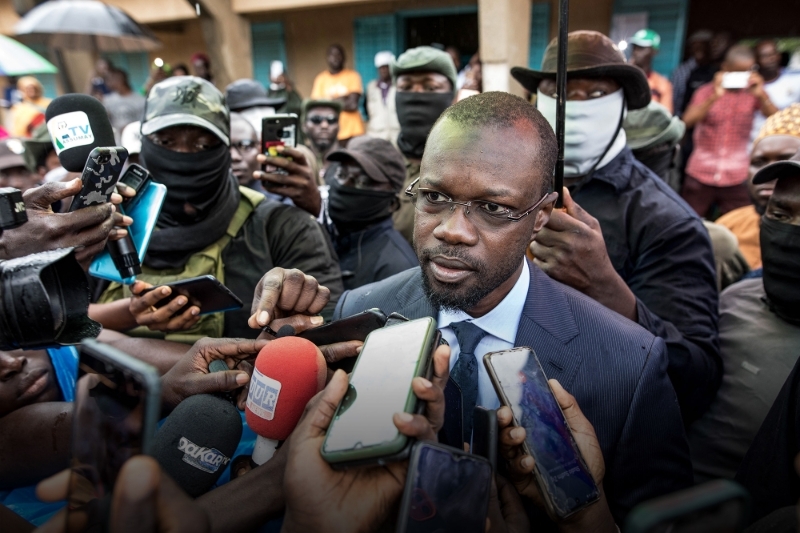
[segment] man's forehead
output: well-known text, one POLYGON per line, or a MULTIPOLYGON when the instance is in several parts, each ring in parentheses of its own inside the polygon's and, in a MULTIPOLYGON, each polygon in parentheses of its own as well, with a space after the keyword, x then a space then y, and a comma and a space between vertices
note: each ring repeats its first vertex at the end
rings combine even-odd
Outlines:
POLYGON ((311 108, 307 111, 308 116, 324 114, 326 115, 331 114, 337 114, 335 109, 331 107, 327 106, 316 106, 311 108))
POLYGON ((462 181, 468 181, 474 185, 480 184, 493 194, 504 195, 519 186, 526 188, 535 181, 533 155, 536 149, 535 143, 524 127, 501 128, 467 125, 446 118, 436 124, 429 137, 422 160, 420 185, 449 187, 456 186, 462 181))
POLYGON ((246 138, 256 137, 256 132, 252 125, 243 116, 231 116, 231 138, 234 140, 246 138))
POLYGON ((412 72, 406 72, 398 75, 398 79, 408 79, 416 81, 419 81, 427 79, 435 79, 444 81, 448 81, 447 77, 439 72, 435 71, 416 71, 412 72))

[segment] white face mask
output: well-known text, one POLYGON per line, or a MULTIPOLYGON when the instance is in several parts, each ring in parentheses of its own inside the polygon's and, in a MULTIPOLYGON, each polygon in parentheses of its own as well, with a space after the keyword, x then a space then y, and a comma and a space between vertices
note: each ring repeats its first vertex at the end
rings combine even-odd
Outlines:
MULTIPOLYGON (((620 89, 604 97, 580 101, 566 101, 565 118, 564 177, 584 176, 594 169, 601 168, 607 164, 622 151, 626 144, 625 131, 620 127, 620 119, 624 104, 624 90, 620 89), (612 145, 608 148, 615 133, 616 137, 612 145)), ((537 91, 537 107, 555 131, 556 115, 556 99, 537 91)))

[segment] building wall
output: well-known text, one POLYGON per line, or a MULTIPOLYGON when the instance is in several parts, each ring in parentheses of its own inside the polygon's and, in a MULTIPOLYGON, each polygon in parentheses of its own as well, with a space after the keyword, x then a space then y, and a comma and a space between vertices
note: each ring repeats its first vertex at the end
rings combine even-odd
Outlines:
POLYGON ((372 15, 392 13, 402 10, 410 10, 472 5, 477 5, 477 0, 406 0, 402 1, 383 1, 371 3, 358 3, 332 7, 287 11, 275 14, 248 16, 252 20, 257 22, 268 21, 282 21, 284 28, 287 53, 287 71, 301 94, 306 98, 310 95, 314 77, 326 67, 325 52, 331 43, 340 43, 346 51, 348 68, 353 68, 353 22, 355 18, 372 15))
MULTIPOLYGON (((274 10, 280 6, 298 6, 298 0, 282 4, 268 3, 261 0, 230 0, 233 8, 252 22, 279 21, 283 24, 287 54, 287 70, 303 96, 309 96, 315 75, 326 68, 325 52, 329 44, 338 43, 344 46, 348 59, 348 67, 353 67, 353 31, 354 19, 365 16, 393 13, 404 10, 420 10, 477 5, 477 0, 349 0, 345 3, 330 7, 334 0, 302 0, 303 9, 274 10), (270 11, 258 13, 259 9, 270 11)), ((188 63, 192 54, 199 51, 208 52, 199 20, 187 0, 105 0, 110 4, 118 6, 138 21, 149 26, 165 46, 150 53, 150 60, 160 57, 169 64, 188 63)), ((570 29, 592 29, 606 33, 609 31, 613 0, 571 0, 570 5, 570 29)), ((12 0, 0 0, 0 33, 12 33, 14 23, 19 19, 13 11, 12 0)), ((551 0, 550 34, 555 37, 557 28, 558 0, 551 0)), ((80 61, 79 72, 70 72, 75 82, 88 78, 87 61, 80 61)))
POLYGON ((207 53, 207 49, 199 19, 194 19, 182 22, 166 25, 156 25, 151 28, 156 36, 165 45, 160 49, 149 53, 151 62, 157 57, 162 59, 172 66, 182 63, 188 66, 191 71, 190 59, 193 54, 197 52, 207 53))
MULTIPOLYGON (((569 31, 582 30, 592 30, 607 34, 609 33, 613 8, 613 0, 571 0, 569 7, 569 31)), ((551 0, 551 38, 555 37, 557 33, 558 23, 558 0, 551 0)))

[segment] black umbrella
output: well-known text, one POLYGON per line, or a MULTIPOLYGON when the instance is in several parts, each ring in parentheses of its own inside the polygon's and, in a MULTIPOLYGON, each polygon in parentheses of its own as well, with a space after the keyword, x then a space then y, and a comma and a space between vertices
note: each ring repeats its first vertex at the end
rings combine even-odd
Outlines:
POLYGON ((42 43, 54 49, 82 49, 97 52, 137 52, 154 50, 162 46, 150 30, 141 26, 119 8, 107 5, 97 0, 51 0, 32 9, 15 25, 15 34, 22 41, 29 43, 42 43))
POLYGON ((564 171, 565 115, 567 70, 566 64, 567 60, 568 25, 569 17, 569 0, 559 0, 557 68, 556 78, 557 92, 556 125, 555 131, 557 139, 558 152, 554 180, 554 190, 559 194, 556 203, 557 208, 563 207, 563 200, 562 196, 564 171))

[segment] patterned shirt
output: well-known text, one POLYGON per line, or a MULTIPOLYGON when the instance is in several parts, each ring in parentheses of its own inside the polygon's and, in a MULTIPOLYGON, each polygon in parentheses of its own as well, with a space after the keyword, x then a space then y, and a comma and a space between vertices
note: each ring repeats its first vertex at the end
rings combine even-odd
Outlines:
MULTIPOLYGON (((748 148, 754 113, 761 108, 758 99, 749 92, 729 90, 712 104, 704 119, 694 127, 694 150, 689 159, 686 170, 687 174, 706 185, 718 187, 725 187, 739 185, 747 179, 749 164, 748 148)), ((690 102, 690 106, 700 105, 713 95, 714 91, 713 83, 708 83, 697 89, 690 102)))

